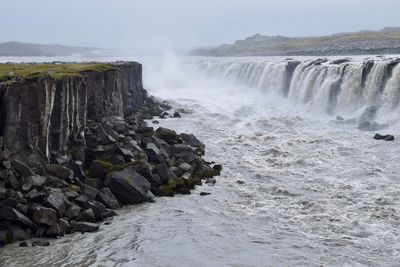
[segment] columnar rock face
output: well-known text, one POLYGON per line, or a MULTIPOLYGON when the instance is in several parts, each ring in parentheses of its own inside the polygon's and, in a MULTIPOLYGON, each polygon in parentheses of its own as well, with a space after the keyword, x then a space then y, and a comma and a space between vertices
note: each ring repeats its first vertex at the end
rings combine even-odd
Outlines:
POLYGON ((65 151, 72 142, 84 142, 84 131, 87 119, 97 120, 109 116, 121 116, 128 115, 136 110, 146 97, 146 93, 142 85, 142 65, 135 62, 114 63, 114 69, 103 71, 82 71, 80 76, 67 77, 56 79, 48 77, 14 82, 7 84, 0 85, 0 136, 2 148, 6 148, 13 152, 29 147, 38 149, 47 156, 65 151))

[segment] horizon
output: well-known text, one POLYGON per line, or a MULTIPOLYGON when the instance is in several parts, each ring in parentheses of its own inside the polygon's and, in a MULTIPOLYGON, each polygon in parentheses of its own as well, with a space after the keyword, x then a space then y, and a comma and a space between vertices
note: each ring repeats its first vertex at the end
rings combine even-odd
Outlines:
POLYGON ((110 49, 144 49, 148 50, 167 49, 188 49, 198 47, 210 47, 233 42, 257 34, 272 36, 278 35, 292 37, 324 36, 339 33, 355 32, 365 30, 377 30, 398 25, 397 12, 400 8, 400 2, 393 0, 384 0, 379 3, 371 0, 365 1, 358 0, 350 2, 343 0, 326 3, 315 0, 307 0, 300 3, 289 0, 283 0, 279 2, 258 0, 246 1, 241 0, 235 1, 222 0, 216 1, 184 1, 172 0, 167 3, 156 0, 151 0, 144 3, 140 1, 116 0, 111 3, 105 0, 88 0, 82 3, 76 0, 56 2, 49 0, 27 2, 22 0, 3 1, 2 8, 13 12, 7 12, 0 17, 0 22, 3 26, 3 32, 0 38, 0 43, 14 41, 27 43, 48 44, 56 44, 69 46, 94 47, 110 49), (17 11, 19 18, 15 19, 17 11))

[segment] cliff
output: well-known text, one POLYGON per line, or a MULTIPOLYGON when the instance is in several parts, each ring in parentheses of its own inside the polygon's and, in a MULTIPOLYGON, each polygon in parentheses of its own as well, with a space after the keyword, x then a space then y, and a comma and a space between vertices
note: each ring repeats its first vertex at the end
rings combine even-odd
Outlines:
MULTIPOLYGON (((170 129, 148 127, 144 120, 158 116, 161 120, 170 117, 166 110, 171 108, 166 103, 157 103, 152 97, 148 97, 142 85, 142 66, 137 62, 109 63, 4 64, 0 65, 0 246, 34 237, 57 237, 74 232, 91 232, 99 229, 99 222, 117 214, 114 210, 123 205, 140 203, 145 201, 154 202, 155 196, 172 196, 176 193, 187 194, 197 185, 201 185, 203 179, 212 179, 207 182, 215 183, 213 176, 220 174, 221 165, 210 166, 203 158, 205 146, 192 134, 179 134, 170 129)), ((34 241, 32 245, 49 245, 47 241, 34 241)), ((29 246, 24 241, 20 246, 29 246)), ((181 116, 175 112, 174 117, 181 116)))
MULTIPOLYGON (((22 79, 18 79, 18 73, 14 74, 16 78, 3 77, 3 82, 0 86, 0 137, 3 149, 8 148, 12 153, 27 147, 40 150, 46 156, 65 152, 71 142, 84 142, 84 131, 87 120, 97 120, 103 117, 112 116, 126 116, 132 114, 145 101, 146 93, 142 85, 142 65, 135 62, 124 62, 126 63, 102 64, 100 71, 98 64, 87 64, 84 69, 79 63, 76 70, 65 73, 59 72, 60 66, 55 65, 55 69, 51 74, 51 66, 46 66, 46 72, 38 72, 35 64, 31 65, 17 65, 17 69, 25 72, 22 79)), ((64 65, 61 69, 65 71, 70 66, 64 65)))

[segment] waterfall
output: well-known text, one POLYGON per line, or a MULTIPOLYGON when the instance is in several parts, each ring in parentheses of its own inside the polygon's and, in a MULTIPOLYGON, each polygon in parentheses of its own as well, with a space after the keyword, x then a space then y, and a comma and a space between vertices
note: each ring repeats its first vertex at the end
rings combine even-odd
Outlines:
POLYGON ((329 114, 351 113, 372 105, 387 111, 391 111, 398 108, 400 100, 400 59, 378 58, 361 60, 357 59, 304 59, 300 60, 271 58, 204 58, 192 65, 197 72, 205 73, 208 77, 228 79, 246 86, 277 94, 287 98, 296 103, 314 107, 329 114))

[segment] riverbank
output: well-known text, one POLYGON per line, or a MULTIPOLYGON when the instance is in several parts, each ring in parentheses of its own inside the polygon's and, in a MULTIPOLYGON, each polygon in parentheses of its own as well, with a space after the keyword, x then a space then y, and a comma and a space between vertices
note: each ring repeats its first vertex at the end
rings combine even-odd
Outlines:
MULTIPOLYGON (((74 232, 93 232, 99 229, 99 222, 117 214, 115 210, 122 206, 155 201, 155 196, 172 196, 176 194, 190 194, 190 189, 202 184, 203 179, 214 182, 213 176, 219 175, 222 166, 210 164, 203 159, 205 146, 194 135, 183 133, 179 134, 170 129, 160 127, 156 129, 147 125, 144 119, 151 119, 155 116, 161 119, 170 116, 167 103, 157 103, 142 87, 142 66, 135 62, 105 64, 58 64, 1 65, 0 106, 0 246, 34 237, 57 237, 74 232)), ((44 242, 36 245, 48 245, 44 242)), ((171 116, 180 117, 176 113, 171 116)))

